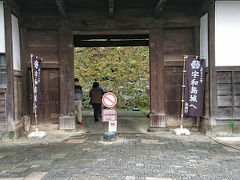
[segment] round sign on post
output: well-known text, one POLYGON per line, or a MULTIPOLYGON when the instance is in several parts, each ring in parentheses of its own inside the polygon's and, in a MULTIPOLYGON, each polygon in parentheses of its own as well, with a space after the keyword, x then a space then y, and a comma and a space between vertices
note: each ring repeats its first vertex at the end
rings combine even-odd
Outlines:
POLYGON ((117 97, 112 93, 106 93, 103 97, 102 99, 103 105, 110 108, 115 106, 117 102, 117 97))

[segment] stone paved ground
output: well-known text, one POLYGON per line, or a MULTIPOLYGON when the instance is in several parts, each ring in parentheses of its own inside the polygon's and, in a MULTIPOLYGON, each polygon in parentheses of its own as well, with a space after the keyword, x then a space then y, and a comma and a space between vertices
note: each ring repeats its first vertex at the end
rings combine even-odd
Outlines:
MULTIPOLYGON (((147 133, 147 130, 149 126, 149 120, 144 113, 137 111, 118 111, 117 114, 118 114, 117 121, 118 119, 117 126, 117 132, 120 133, 147 133)), ((77 130, 81 132, 96 133, 101 133, 107 131, 108 128, 107 123, 95 123, 93 116, 93 112, 85 112, 87 111, 83 112, 83 126, 78 124, 77 126, 77 130)), ((100 119, 101 121, 101 116, 100 119)))
POLYGON ((154 134, 118 134, 117 142, 107 143, 102 141, 102 134, 80 134, 66 139, 62 142, 46 142, 38 141, 34 143, 20 144, 22 143, 0 143, 0 179, 9 178, 24 179, 29 179, 60 180, 64 179, 79 180, 95 179, 100 180, 110 179, 115 180, 139 180, 182 179, 240 179, 240 152, 234 149, 220 145, 209 138, 199 133, 194 133, 188 137, 184 136, 178 137, 169 132, 154 134))

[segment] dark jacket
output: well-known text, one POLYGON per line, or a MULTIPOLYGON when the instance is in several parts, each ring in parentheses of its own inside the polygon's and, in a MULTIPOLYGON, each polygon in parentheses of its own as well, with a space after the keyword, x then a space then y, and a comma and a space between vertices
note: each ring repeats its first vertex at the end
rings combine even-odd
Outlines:
POLYGON ((91 89, 91 90, 89 94, 90 99, 91 98, 93 104, 96 103, 101 104, 102 102, 102 93, 100 89, 98 88, 95 88, 91 89))
POLYGON ((74 100, 82 100, 82 95, 83 91, 82 93, 82 87, 78 85, 76 86, 75 84, 74 93, 74 100))

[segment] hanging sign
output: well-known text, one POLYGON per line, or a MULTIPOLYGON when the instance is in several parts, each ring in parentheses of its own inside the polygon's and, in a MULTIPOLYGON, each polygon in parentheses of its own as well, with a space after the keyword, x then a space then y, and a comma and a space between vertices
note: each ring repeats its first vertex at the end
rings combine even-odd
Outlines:
POLYGON ((103 97, 102 99, 103 105, 110 108, 115 106, 117 102, 117 100, 116 96, 112 93, 106 93, 103 97))
POLYGON ((31 61, 32 73, 33 89, 33 111, 35 114, 36 115, 38 111, 37 112, 39 103, 40 87, 41 71, 41 69, 42 59, 36 56, 31 55, 31 61))
POLYGON ((108 130, 110 132, 117 132, 117 121, 109 121, 109 125, 108 130))
POLYGON ((115 109, 103 109, 102 112, 102 122, 117 121, 117 110, 115 109))
POLYGON ((196 58, 186 58, 186 69, 184 85, 185 85, 184 94, 184 109, 183 114, 188 116, 199 117, 203 115, 204 94, 205 80, 205 61, 204 59, 196 58))

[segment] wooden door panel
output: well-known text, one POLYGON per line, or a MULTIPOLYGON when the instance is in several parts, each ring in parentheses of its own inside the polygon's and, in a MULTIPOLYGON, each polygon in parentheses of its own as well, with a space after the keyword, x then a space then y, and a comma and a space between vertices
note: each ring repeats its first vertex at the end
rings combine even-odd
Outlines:
MULTIPOLYGON (((182 82, 182 73, 183 67, 165 67, 165 104, 166 122, 168 127, 171 126, 177 126, 180 124, 181 110, 182 82)), ((184 125, 190 126, 194 125, 194 118, 192 117, 185 117, 184 120, 184 125)))
MULTIPOLYGON (((59 87, 59 70, 57 69, 42 69, 41 76, 40 98, 39 106, 38 121, 40 124, 47 123, 54 124, 59 122, 59 114, 60 110, 59 105, 59 94, 60 96, 59 87)), ((30 93, 30 107, 31 121, 33 125, 34 123, 32 107, 32 86, 31 81, 29 81, 30 93)))
POLYGON ((6 89, 4 88, 0 88, 0 131, 3 130, 3 131, 7 130, 6 114, 6 89))

